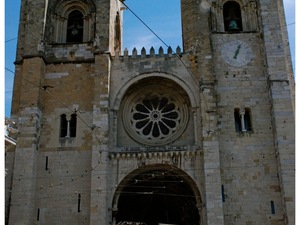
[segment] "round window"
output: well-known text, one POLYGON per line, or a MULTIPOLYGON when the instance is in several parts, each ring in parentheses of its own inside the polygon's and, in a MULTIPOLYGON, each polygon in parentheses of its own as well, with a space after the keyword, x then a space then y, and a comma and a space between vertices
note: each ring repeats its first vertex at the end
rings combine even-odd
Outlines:
POLYGON ((132 94, 128 97, 124 106, 123 115, 123 120, 125 128, 131 137, 143 144, 152 145, 160 145, 170 143, 180 136, 186 127, 188 116, 188 107, 184 100, 173 90, 164 86, 148 86, 146 90, 141 90, 132 94))

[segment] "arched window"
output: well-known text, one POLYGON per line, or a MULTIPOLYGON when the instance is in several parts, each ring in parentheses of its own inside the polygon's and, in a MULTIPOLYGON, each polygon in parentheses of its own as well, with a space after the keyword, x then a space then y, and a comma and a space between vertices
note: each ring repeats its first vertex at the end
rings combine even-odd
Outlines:
POLYGON ((53 7, 51 27, 52 39, 55 43, 75 43, 88 42, 93 40, 95 35, 95 25, 94 27, 95 19, 95 14, 96 8, 92 0, 79 1, 71 0, 66 1, 62 0, 57 0, 53 7))
POLYGON ((77 116, 76 114, 72 114, 71 116, 70 123, 70 137, 76 137, 76 133, 77 121, 77 116))
POLYGON ((62 114, 60 117, 60 136, 61 138, 70 137, 76 137, 77 121, 77 116, 76 114, 72 114, 70 118, 70 120, 68 120, 66 114, 62 114))
POLYGON ((237 108, 235 109, 234 110, 235 128, 236 132, 247 132, 252 131, 251 118, 251 112, 249 108, 245 108, 244 110, 241 110, 237 108))
POLYGON ((68 132, 68 122, 65 114, 62 114, 60 117, 60 137, 66 137, 68 132))
POLYGON ((240 109, 237 108, 235 109, 234 110, 235 127, 237 133, 238 132, 242 131, 242 128, 240 116, 240 109))
POLYGON ((245 126, 245 130, 250 131, 252 131, 251 118, 251 112, 249 108, 245 108, 244 120, 245 126))
POLYGON ((237 2, 233 1, 229 1, 224 4, 223 9, 224 27, 225 31, 235 32, 243 30, 242 23, 241 11, 240 6, 237 2))
POLYGON ((71 12, 68 17, 67 30, 67 37, 66 42, 69 43, 83 42, 83 15, 80 11, 76 10, 75 10, 71 12))
POLYGON ((210 18, 210 24, 212 32, 225 32, 229 33, 242 32, 256 32, 258 29, 258 21, 257 17, 258 13, 257 11, 258 7, 257 5, 257 1, 241 0, 219 0, 223 3, 219 4, 217 1, 212 1, 211 5, 210 18))

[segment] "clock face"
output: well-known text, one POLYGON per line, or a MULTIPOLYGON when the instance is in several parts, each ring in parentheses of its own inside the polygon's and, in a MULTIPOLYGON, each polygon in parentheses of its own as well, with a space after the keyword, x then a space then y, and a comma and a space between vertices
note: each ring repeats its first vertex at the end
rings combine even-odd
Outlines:
POLYGON ((249 63, 251 60, 253 56, 251 48, 244 42, 239 40, 235 40, 230 42, 225 43, 222 49, 222 56, 225 62, 233 66, 237 67, 241 67, 249 63))

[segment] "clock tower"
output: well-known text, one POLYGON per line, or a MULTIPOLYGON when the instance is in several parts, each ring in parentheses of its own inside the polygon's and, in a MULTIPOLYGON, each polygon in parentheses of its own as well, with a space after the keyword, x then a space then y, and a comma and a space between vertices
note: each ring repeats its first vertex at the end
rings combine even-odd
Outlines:
POLYGON ((163 49, 122 49, 123 11, 130 2, 99 0, 22 0, 12 108, 12 120, 17 124, 18 132, 16 149, 6 152, 6 224, 91 224, 109 224, 113 225, 138 224, 224 225, 237 224, 253 225, 258 224, 295 224, 295 136, 294 83, 282 0, 275 1, 261 0, 181 0, 182 35, 183 49, 169 47, 165 53, 163 49))

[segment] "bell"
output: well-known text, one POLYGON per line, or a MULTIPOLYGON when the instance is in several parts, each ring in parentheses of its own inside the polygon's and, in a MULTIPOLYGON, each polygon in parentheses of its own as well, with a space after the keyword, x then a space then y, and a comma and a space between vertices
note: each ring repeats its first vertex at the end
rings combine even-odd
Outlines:
POLYGON ((236 31, 240 30, 240 29, 237 24, 237 21, 235 20, 230 20, 228 27, 228 30, 231 31, 236 31))

